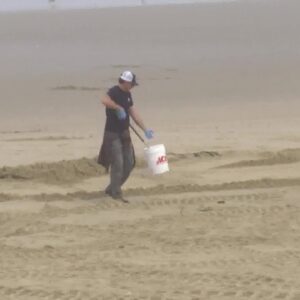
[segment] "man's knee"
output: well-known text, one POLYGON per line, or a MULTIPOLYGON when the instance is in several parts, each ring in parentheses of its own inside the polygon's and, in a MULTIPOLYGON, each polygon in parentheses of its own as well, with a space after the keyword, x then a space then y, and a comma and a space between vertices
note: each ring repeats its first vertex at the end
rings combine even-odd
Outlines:
POLYGON ((130 152, 126 154, 124 158, 124 169, 127 169, 124 171, 131 172, 133 169, 135 164, 133 152, 130 152))
POLYGON ((126 165, 128 166, 124 167, 123 174, 124 172, 124 177, 128 177, 129 175, 132 171, 134 167, 134 165, 133 164, 129 164, 131 165, 126 165))
POLYGON ((122 174, 124 169, 124 165, 123 158, 121 157, 115 157, 115 158, 111 165, 111 170, 114 174, 122 176, 120 175, 122 174))

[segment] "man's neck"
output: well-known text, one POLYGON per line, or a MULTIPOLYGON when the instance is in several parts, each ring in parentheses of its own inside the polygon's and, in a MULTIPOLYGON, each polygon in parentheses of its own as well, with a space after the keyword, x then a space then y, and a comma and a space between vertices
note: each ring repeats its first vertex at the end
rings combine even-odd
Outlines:
POLYGON ((129 91, 121 84, 119 84, 119 87, 122 91, 127 92, 129 91))

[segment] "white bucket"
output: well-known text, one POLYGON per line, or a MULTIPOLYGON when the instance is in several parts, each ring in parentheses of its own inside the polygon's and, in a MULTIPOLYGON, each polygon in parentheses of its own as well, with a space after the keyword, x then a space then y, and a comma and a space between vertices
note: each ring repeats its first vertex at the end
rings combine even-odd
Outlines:
POLYGON ((167 162, 166 151, 165 147, 162 143, 158 145, 154 145, 144 149, 145 153, 145 155, 149 170, 155 175, 157 174, 161 174, 169 171, 168 160, 167 162))

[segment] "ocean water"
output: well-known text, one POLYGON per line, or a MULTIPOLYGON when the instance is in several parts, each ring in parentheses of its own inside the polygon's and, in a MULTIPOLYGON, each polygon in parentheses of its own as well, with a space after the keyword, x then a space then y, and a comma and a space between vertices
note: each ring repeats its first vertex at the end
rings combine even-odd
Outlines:
POLYGON ((238 0, 0 0, 0 12, 30 11, 35 10, 65 9, 87 9, 92 8, 115 7, 133 6, 148 5, 154 5, 177 4, 206 3, 234 2, 238 0))

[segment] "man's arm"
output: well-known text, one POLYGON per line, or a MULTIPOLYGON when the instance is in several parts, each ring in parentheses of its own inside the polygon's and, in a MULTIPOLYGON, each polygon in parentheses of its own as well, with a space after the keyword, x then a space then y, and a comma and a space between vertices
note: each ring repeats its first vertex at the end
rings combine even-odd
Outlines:
POLYGON ((102 100, 101 102, 102 102, 104 106, 110 109, 112 109, 116 111, 116 114, 119 120, 125 120, 126 118, 126 113, 124 109, 110 98, 107 94, 102 100))
POLYGON ((147 129, 136 109, 132 106, 129 109, 129 114, 136 124, 145 132, 147 129))
POLYGON ((123 108, 120 106, 115 102, 107 95, 105 95, 101 101, 104 106, 110 109, 119 110, 123 108))
POLYGON ((154 135, 154 134, 153 130, 147 128, 143 122, 143 121, 140 116, 136 110, 132 105, 129 109, 129 114, 137 125, 143 130, 147 139, 152 139, 154 135))

